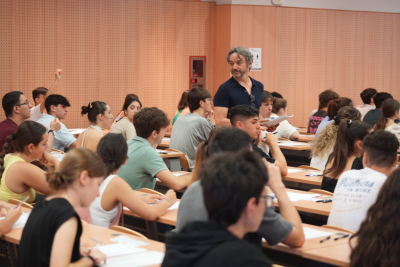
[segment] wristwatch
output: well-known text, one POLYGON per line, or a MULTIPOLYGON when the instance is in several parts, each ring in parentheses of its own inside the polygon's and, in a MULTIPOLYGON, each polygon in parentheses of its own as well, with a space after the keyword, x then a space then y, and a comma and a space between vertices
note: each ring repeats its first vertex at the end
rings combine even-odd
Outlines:
POLYGON ((54 136, 54 131, 56 130, 49 130, 48 133, 53 133, 54 136))

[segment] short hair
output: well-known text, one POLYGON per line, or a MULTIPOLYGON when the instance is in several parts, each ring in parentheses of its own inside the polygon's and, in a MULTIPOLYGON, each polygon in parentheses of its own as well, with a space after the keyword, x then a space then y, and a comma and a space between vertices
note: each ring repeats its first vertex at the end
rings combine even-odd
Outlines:
POLYGON ((276 92, 272 92, 271 95, 275 98, 282 98, 283 100, 283 97, 280 93, 276 92))
POLYGON ((211 98, 211 95, 206 89, 202 88, 194 88, 190 90, 187 96, 187 103, 189 107, 190 112, 192 112, 200 108, 200 102, 201 100, 205 102, 206 97, 207 98, 211 98))
POLYGON ((287 101, 285 99, 281 98, 274 98, 272 112, 276 114, 277 113, 278 113, 281 108, 285 108, 284 109, 287 107, 287 101))
POLYGON ((68 107, 71 106, 67 98, 61 95, 56 94, 52 94, 47 97, 45 101, 45 107, 48 114, 50 114, 52 105, 57 106, 60 104, 68 107))
POLYGON ((13 109, 16 105, 20 104, 20 95, 23 95, 23 93, 19 91, 13 91, 4 95, 2 99, 2 106, 5 113, 6 117, 11 117, 13 113, 13 109))
POLYGON ((397 157, 397 151, 399 148, 399 142, 396 136, 392 133, 388 131, 382 130, 378 130, 370 133, 364 138, 363 143, 363 149, 368 155, 369 160, 371 164, 379 167, 383 167, 390 168, 394 163, 397 157))
POLYGON ((339 95, 335 92, 332 90, 328 89, 319 94, 319 109, 321 109, 327 107, 329 102, 332 100, 338 99, 339 97, 339 95))
POLYGON ((262 96, 262 102, 273 101, 274 98, 270 92, 264 90, 262 96))
POLYGON ((377 94, 377 90, 373 88, 366 88, 368 89, 364 89, 360 94, 360 96, 364 104, 370 104, 371 102, 371 98, 372 98, 377 94))
POLYGON ((229 116, 231 124, 234 128, 236 126, 236 122, 239 121, 244 122, 250 118, 255 117, 259 117, 259 109, 258 111, 255 107, 248 105, 237 105, 230 110, 230 116, 229 116))
POLYGON ((44 95, 45 97, 46 93, 47 95, 48 89, 44 87, 37 87, 36 89, 32 90, 32 91, 33 100, 36 101, 34 100, 40 96, 38 95, 44 95))
POLYGON ((237 128, 228 127, 219 130, 215 133, 207 147, 206 153, 207 157, 211 157, 218 153, 225 152, 235 152, 243 150, 249 150, 252 144, 252 140, 250 136, 244 131, 237 128))
POLYGON ((248 49, 241 47, 232 47, 228 53, 227 57, 227 61, 229 64, 229 58, 231 54, 236 53, 239 55, 243 56, 246 60, 246 65, 247 65, 252 62, 253 62, 253 55, 248 49))
POLYGON ((378 93, 373 97, 376 108, 379 109, 381 108, 384 101, 389 98, 393 98, 391 94, 386 92, 381 92, 379 93, 378 93))
POLYGON ((149 108, 143 108, 142 110, 135 114, 133 123, 136 130, 137 136, 147 139, 151 134, 155 130, 158 134, 161 129, 167 127, 170 122, 166 114, 161 110, 155 107, 149 108))
POLYGON ((252 197, 256 198, 256 203, 259 203, 259 199, 268 180, 268 176, 266 168, 259 155, 253 152, 246 151, 233 153, 229 152, 221 153, 215 156, 210 160, 203 163, 200 172, 201 183, 203 188, 204 202, 206 208, 209 216, 209 220, 226 227, 236 223, 240 217, 248 202, 252 197))

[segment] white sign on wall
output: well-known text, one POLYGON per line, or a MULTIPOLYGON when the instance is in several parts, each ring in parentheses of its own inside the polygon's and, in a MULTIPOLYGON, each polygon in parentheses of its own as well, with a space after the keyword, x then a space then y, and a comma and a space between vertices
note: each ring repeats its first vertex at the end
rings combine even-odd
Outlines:
POLYGON ((254 71, 261 71, 261 48, 249 48, 249 50, 253 55, 253 62, 251 70, 254 71))

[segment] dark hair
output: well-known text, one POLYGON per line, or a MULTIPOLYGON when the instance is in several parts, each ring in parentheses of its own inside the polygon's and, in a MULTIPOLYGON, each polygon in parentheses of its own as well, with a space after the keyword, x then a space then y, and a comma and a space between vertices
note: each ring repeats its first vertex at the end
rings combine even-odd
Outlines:
POLYGON ((345 106, 351 106, 352 100, 348 98, 344 97, 340 97, 339 99, 331 100, 328 105, 327 114, 329 118, 329 120, 333 120, 333 119, 338 113, 339 109, 345 106))
POLYGON ((203 189, 204 203, 209 215, 209 220, 226 227, 236 223, 240 217, 249 200, 254 197, 258 203, 262 192, 268 180, 268 176, 265 165, 258 154, 248 151, 232 153, 227 152, 218 154, 208 161, 204 162, 200 171, 200 178, 203 189))
POLYGON ((377 94, 377 90, 373 88, 366 88, 368 89, 364 89, 360 94, 360 96, 364 104, 370 104, 371 102, 371 98, 372 98, 377 94))
POLYGON ((44 87, 37 87, 36 89, 32 90, 32 94, 34 102, 39 96, 40 95, 44 95, 45 97, 46 93, 47 95, 48 89, 44 87))
POLYGON ((377 109, 380 109, 384 101, 389 98, 393 98, 391 94, 386 92, 381 92, 379 93, 378 93, 373 97, 375 105, 377 109))
POLYGON ((354 143, 358 140, 362 141, 372 128, 370 124, 362 121, 342 120, 340 123, 335 144, 334 147, 333 152, 328 163, 332 161, 332 166, 328 169, 326 169, 324 173, 329 173, 329 177, 335 178, 339 176, 343 171, 346 165, 348 157, 354 152, 354 143))
POLYGON ((126 98, 123 106, 123 111, 126 111, 133 101, 134 102, 138 102, 140 104, 140 108, 142 108, 142 103, 138 100, 140 99, 134 98, 128 98, 127 100, 126 98))
POLYGON ((23 93, 19 91, 13 91, 4 95, 2 99, 2 106, 4 111, 7 118, 12 116, 14 106, 20 104, 20 95, 23 95, 23 93))
POLYGON ((274 98, 270 92, 264 90, 262 96, 262 102, 273 101, 274 98))
POLYGON ((399 148, 399 142, 395 135, 388 131, 382 130, 378 130, 372 132, 365 137, 363 143, 363 150, 368 154, 368 158, 371 165, 374 165, 380 167, 389 168, 393 165, 396 160, 397 156, 397 151, 399 148))
POLYGON ((384 130, 386 127, 387 121, 388 119, 387 118, 391 117, 396 114, 394 113, 397 111, 399 111, 400 107, 400 103, 397 101, 391 98, 389 98, 385 100, 382 105, 382 110, 383 116, 379 119, 374 128, 374 130, 384 130))
POLYGON ((272 92, 271 95, 275 98, 282 98, 283 100, 283 97, 280 93, 276 92, 272 92))
POLYGON ((144 108, 139 112, 135 114, 133 123, 136 130, 137 136, 147 139, 151 134, 155 130, 158 134, 162 128, 164 128, 168 126, 170 122, 166 114, 161 110, 155 107, 149 108, 144 108))
POLYGON ((326 90, 319 94, 319 106, 318 110, 319 110, 328 106, 328 104, 331 100, 338 99, 339 97, 339 95, 335 92, 334 91, 329 89, 330 90, 326 90))
POLYGON ((65 189, 69 187, 80 175, 82 171, 87 171, 90 178, 105 177, 107 172, 105 166, 100 157, 90 150, 85 148, 76 148, 69 151, 68 152, 60 163, 57 169, 49 168, 50 170, 48 174, 46 174, 46 179, 49 184, 50 188, 56 190, 65 189))
POLYGON ((57 94, 52 94, 47 97, 45 101, 45 107, 48 114, 50 114, 51 110, 51 106, 53 105, 57 107, 60 104, 64 106, 70 107, 71 106, 68 100, 64 96, 57 94))
POLYGON ((126 141, 122 134, 110 133, 102 137, 97 147, 97 152, 98 156, 102 159, 106 167, 107 171, 107 176, 111 174, 115 170, 121 167, 121 166, 127 158, 127 153, 128 149, 126 141))
MULTIPOLYGON (((120 110, 123 111, 127 109, 125 108, 124 108, 126 103, 128 99, 133 98, 139 100, 139 97, 135 94, 127 94, 125 98, 123 108, 120 110)), ((140 101, 137 101, 140 103, 140 104, 142 108, 142 105, 140 101)), ((130 105, 129 103, 128 107, 130 105)))
POLYGON ((206 89, 202 88, 194 88, 190 90, 187 96, 187 103, 189 107, 190 112, 192 112, 200 108, 200 101, 206 102, 206 98, 211 98, 211 96, 209 92, 206 89))
POLYGON ((21 123, 18 127, 14 135, 7 136, 6 141, 2 148, 0 155, 0 180, 4 170, 4 158, 6 154, 10 147, 11 142, 14 140, 13 145, 15 152, 25 152, 25 148, 30 144, 37 146, 43 139, 43 134, 46 133, 46 128, 42 124, 32 121, 28 120, 21 123))
POLYGON ((278 113, 281 108, 284 108, 284 110, 287 106, 287 101, 282 98, 278 98, 274 97, 273 104, 272 112, 276 114, 278 113))
POLYGON ((248 119, 254 117, 259 117, 259 109, 258 111, 255 107, 248 105, 238 105, 230 109, 230 116, 229 116, 231 124, 234 127, 236 127, 236 123, 237 121, 241 121, 243 122, 248 119))
POLYGON ((382 186, 374 204, 369 208, 365 219, 361 224, 359 229, 350 239, 357 238, 357 244, 355 247, 351 246, 350 267, 360 267, 358 266, 369 267, 382 266, 391 267, 400 266, 400 257, 397 255, 400 248, 400 229, 398 226, 398 216, 400 212, 400 169, 395 169, 388 177, 382 186))
POLYGON ((106 110, 107 110, 107 105, 105 102, 99 101, 93 101, 88 104, 88 106, 82 106, 81 109, 81 115, 88 114, 88 118, 91 123, 95 123, 97 119, 97 115, 102 114, 104 115, 106 110))
POLYGON ((252 140, 250 136, 244 131, 237 128, 229 128, 225 129, 222 129, 216 133, 209 143, 206 154, 208 158, 212 157, 216 154, 222 152, 236 152, 242 150, 249 150, 252 144, 252 140))
POLYGON ((189 92, 189 90, 185 90, 182 94, 181 98, 178 104, 178 110, 181 110, 187 107, 188 105, 187 101, 187 97, 189 92))

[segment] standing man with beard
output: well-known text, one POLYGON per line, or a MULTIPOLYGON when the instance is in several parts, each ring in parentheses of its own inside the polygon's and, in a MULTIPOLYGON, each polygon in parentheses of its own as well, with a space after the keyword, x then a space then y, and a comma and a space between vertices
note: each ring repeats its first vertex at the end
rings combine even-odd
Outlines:
POLYGON ((253 61, 253 56, 250 51, 242 47, 234 47, 228 52, 227 61, 230 67, 230 70, 232 77, 220 86, 214 97, 214 107, 216 126, 222 125, 231 126, 228 116, 230 109, 238 105, 249 105, 253 106, 257 109, 260 109, 264 87, 262 83, 251 78, 249 74, 253 61))

